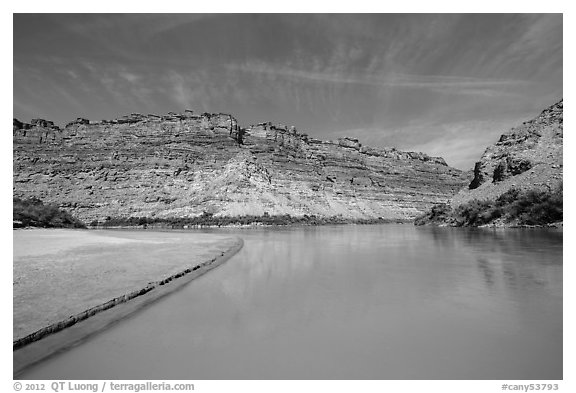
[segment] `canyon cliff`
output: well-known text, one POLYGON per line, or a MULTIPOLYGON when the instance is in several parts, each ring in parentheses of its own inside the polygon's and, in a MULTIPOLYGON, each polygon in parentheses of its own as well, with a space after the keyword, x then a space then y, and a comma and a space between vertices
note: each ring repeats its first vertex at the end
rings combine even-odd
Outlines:
POLYGON ((488 146, 474 168, 474 177, 471 183, 455 195, 451 203, 454 207, 474 199, 493 200, 513 188, 523 191, 534 190, 549 191, 562 185, 563 177, 563 99, 559 102, 543 110, 538 116, 515 127, 503 134, 495 144, 488 146))
POLYGON ((370 219, 411 219, 435 204, 446 202, 467 183, 465 174, 457 169, 449 167, 443 159, 416 152, 404 152, 391 148, 373 148, 362 145, 356 138, 342 138, 332 141, 321 141, 284 125, 262 123, 244 128, 229 114, 196 114, 188 110, 181 114, 153 115, 134 114, 113 120, 93 122, 81 117, 61 128, 44 119, 33 119, 30 124, 13 119, 13 197, 26 198, 34 197, 56 205, 87 223, 118 217, 150 217, 159 218, 192 217, 207 214, 216 216, 275 215, 338 217, 351 220, 370 219))
POLYGON ((435 206, 430 211, 416 219, 416 225, 432 224, 436 225, 469 226, 494 225, 501 226, 551 225, 558 226, 563 219, 563 100, 560 101, 544 110, 536 117, 502 134, 495 144, 488 146, 474 168, 472 181, 452 198, 449 204, 435 206))

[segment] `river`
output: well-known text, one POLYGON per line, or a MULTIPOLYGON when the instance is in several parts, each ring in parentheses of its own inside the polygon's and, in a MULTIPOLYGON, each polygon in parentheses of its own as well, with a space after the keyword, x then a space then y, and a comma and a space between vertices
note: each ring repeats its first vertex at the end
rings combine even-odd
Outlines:
POLYGON ((563 236, 561 231, 547 230, 435 228, 400 225, 387 225, 236 229, 205 231, 238 235, 245 240, 244 248, 226 263, 170 295, 86 341, 27 370, 20 378, 27 379, 434 379, 562 379, 562 256, 563 236))

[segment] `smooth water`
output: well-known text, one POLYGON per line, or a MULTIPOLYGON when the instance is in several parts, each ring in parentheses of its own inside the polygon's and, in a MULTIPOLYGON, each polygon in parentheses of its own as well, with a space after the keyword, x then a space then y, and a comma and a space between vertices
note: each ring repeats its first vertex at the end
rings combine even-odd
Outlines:
POLYGON ((30 369, 22 378, 39 379, 509 379, 562 379, 562 232, 518 229, 498 230, 415 227, 411 225, 380 225, 291 228, 218 230, 214 232, 239 234, 245 241, 245 247, 232 259, 178 291, 83 343, 30 369))

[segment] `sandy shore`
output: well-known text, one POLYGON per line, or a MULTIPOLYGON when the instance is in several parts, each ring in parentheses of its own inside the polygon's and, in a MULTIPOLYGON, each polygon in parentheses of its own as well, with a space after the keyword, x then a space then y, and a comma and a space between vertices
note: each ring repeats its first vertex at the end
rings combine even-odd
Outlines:
POLYGON ((14 317, 14 375, 29 365, 81 340, 187 283, 209 270, 219 265, 236 253, 242 246, 242 240, 235 237, 207 234, 167 232, 84 231, 72 230, 35 230, 31 231, 14 231, 14 283, 13 287, 14 317))

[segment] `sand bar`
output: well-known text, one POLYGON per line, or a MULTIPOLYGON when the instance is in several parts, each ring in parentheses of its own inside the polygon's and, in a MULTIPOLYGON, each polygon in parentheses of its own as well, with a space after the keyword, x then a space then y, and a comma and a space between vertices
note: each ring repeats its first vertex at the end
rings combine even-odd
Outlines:
POLYGON ((156 299, 170 292, 223 262, 240 249, 243 243, 240 238, 208 234, 172 232, 123 231, 41 230, 14 231, 13 243, 14 247, 13 282, 14 321, 13 326, 15 348, 20 348, 15 353, 15 370, 36 361, 101 329, 156 299), (20 345, 16 344, 37 333, 47 331, 51 334, 42 334, 41 341, 20 345))

